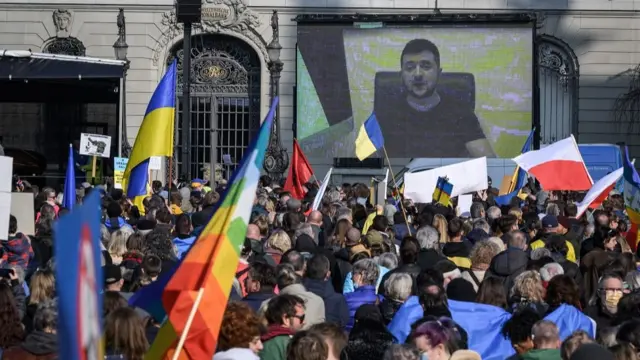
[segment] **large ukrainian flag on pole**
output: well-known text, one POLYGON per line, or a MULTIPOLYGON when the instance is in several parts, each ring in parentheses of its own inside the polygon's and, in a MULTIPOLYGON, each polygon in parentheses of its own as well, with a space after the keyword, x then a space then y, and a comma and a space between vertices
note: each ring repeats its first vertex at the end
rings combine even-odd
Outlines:
POLYGON ((632 161, 630 159, 628 149, 625 145, 625 156, 623 160, 623 178, 624 182, 623 189, 623 194, 627 215, 631 222, 636 225, 640 224, 640 177, 637 172, 632 161))
POLYGON ((377 151, 384 147, 384 139, 378 122, 374 112, 368 118, 361 127, 355 142, 355 151, 357 158, 361 161, 367 158, 377 151))
POLYGON ((161 80, 151 98, 138 133, 123 176, 123 187, 126 191, 127 198, 133 199, 139 210, 143 213, 142 201, 148 195, 149 187, 149 161, 152 156, 165 156, 169 157, 173 155, 174 120, 175 116, 175 104, 176 100, 175 89, 177 69, 177 64, 175 60, 169 67, 166 73, 161 80))

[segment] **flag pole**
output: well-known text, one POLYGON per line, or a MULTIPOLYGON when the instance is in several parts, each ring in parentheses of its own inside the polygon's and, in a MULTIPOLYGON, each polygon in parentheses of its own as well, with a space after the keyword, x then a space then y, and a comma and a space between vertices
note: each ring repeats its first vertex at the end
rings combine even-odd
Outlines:
POLYGON ((178 360, 191 326, 196 314, 196 313, 204 294, 204 287, 201 287, 198 293, 193 306, 191 310, 183 331, 182 332, 174 354, 171 360, 178 360))
MULTIPOLYGON (((394 188, 398 194, 400 195, 400 193, 396 184, 395 178, 385 146, 382 147, 384 154, 385 158, 387 162, 390 173, 392 177, 392 181, 394 188)), ((400 206, 408 231, 408 235, 411 235, 412 233, 411 229, 409 225, 406 213, 403 202, 403 197, 399 196, 400 198, 400 206)))

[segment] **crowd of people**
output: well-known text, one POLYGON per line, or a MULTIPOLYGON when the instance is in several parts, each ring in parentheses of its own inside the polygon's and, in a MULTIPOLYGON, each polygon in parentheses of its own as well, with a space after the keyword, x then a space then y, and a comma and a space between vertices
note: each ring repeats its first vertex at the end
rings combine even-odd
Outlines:
MULTIPOLYGON (((512 360, 640 359, 640 272, 637 267, 636 242, 625 239, 629 228, 622 195, 614 193, 597 209, 577 218, 576 193, 525 190, 526 199, 501 208, 495 204, 495 188, 475 194, 468 216, 461 216, 457 205, 419 204, 391 195, 384 204, 370 204, 368 186, 361 184, 330 186, 324 194, 320 208, 314 211, 310 205, 318 193, 318 184, 307 184, 305 199, 295 199, 277 183, 261 177, 240 258, 231 292, 221 325, 214 360, 346 360, 463 360, 482 359, 481 354, 469 346, 477 329, 454 322, 449 302, 466 302, 496 307, 512 314, 500 330, 513 346, 512 360), (545 318, 563 305, 573 306, 595 322, 595 335, 583 328, 561 339, 562 326, 545 318), (415 318, 402 309, 419 304, 420 312, 415 318)), ((168 189, 156 181, 143 209, 138 209, 117 189, 83 186, 78 190, 77 202, 94 190, 102 194, 103 222, 101 236, 104 282, 104 328, 105 359, 141 360, 161 327, 142 309, 129 307, 128 298, 171 270, 187 252, 213 214, 225 187, 209 188, 201 180, 168 189)), ((14 215, 10 219, 9 238, 2 241, 0 295, 0 359, 57 359, 57 305, 55 279, 54 222, 67 212, 54 189, 22 186, 21 190, 35 193, 35 234, 24 234, 14 215)), ((497 358, 484 351, 484 359, 497 358)))

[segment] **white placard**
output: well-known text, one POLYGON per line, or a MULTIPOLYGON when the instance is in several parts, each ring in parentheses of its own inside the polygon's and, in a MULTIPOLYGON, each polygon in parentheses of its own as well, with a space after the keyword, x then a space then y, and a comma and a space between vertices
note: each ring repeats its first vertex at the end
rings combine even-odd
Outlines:
POLYGON ((468 218, 471 217, 470 211, 473 201, 473 195, 469 194, 464 194, 466 195, 459 195, 458 198, 458 207, 460 212, 460 216, 468 218))
MULTIPOLYGON (((0 240, 8 240, 8 230, 11 211, 11 199, 12 197, 10 192, 0 192, 0 240)), ((33 223, 33 217, 30 222, 33 223)), ((31 205, 34 203, 30 203, 31 205)))
POLYGON ((155 156, 151 156, 149 162, 149 170, 161 170, 162 166, 162 157, 155 156))
POLYGON ((223 154, 222 156, 222 160, 224 165, 233 165, 230 154, 223 154))
POLYGON ((451 197, 458 196, 462 194, 472 193, 476 191, 487 189, 488 185, 487 180, 487 161, 486 157, 483 157, 471 160, 441 167, 430 170, 405 174, 404 179, 405 188, 404 193, 405 197, 412 200, 417 203, 431 203, 433 199, 433 190, 436 186, 438 177, 448 177, 449 181, 453 186, 451 197))
POLYGON ((111 149, 111 137, 106 135, 94 134, 82 133, 81 135, 79 152, 81 155, 94 156, 109 158, 111 149))
POLYGON ((12 192, 13 188, 13 157, 0 156, 0 192, 12 192))
POLYGON ((10 194, 10 210, 12 215, 16 217, 18 225, 18 231, 28 235, 35 235, 35 224, 33 220, 35 217, 35 213, 33 204, 34 198, 33 193, 25 193, 15 192, 10 194))

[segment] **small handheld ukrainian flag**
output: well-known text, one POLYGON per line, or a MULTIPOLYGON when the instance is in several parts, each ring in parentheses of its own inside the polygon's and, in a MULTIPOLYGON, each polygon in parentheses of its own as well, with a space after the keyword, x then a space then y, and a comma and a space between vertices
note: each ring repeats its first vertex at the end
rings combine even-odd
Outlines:
POLYGON ((362 124, 355 142, 355 152, 358 159, 362 161, 384 147, 384 140, 380 126, 374 113, 372 113, 368 119, 362 124))
POLYGON ((450 183, 446 177, 439 177, 437 181, 436 187, 433 194, 433 202, 441 204, 445 206, 449 206, 450 202, 451 194, 454 186, 450 183))

